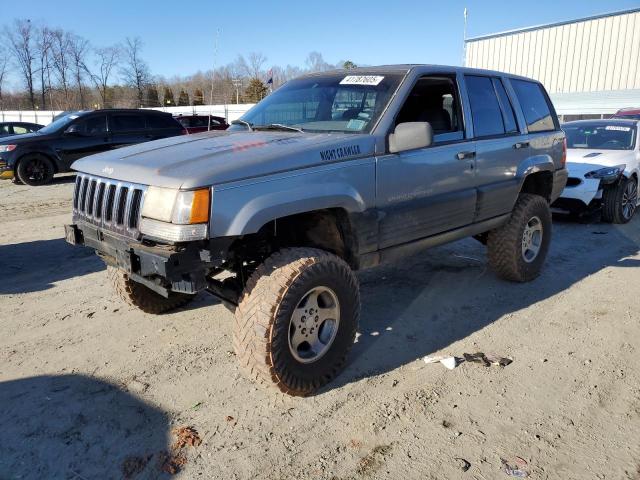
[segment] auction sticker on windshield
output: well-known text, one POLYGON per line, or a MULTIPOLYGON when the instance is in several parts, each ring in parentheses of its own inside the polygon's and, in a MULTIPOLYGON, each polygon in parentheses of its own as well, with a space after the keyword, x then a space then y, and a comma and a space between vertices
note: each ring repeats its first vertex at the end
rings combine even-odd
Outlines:
POLYGON ((630 127, 618 126, 612 126, 610 125, 605 127, 605 130, 614 131, 621 131, 628 132, 632 129, 630 127))
POLYGON ((377 86, 384 78, 384 76, 357 75, 356 75, 346 76, 340 83, 342 85, 368 85, 377 86))

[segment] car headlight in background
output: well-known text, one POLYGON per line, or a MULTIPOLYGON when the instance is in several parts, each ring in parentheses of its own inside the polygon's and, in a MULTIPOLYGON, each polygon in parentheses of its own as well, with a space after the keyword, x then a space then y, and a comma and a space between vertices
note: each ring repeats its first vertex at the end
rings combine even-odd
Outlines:
POLYGON ((207 237, 210 205, 210 190, 207 188, 189 191, 183 191, 152 186, 147 189, 142 209, 142 220, 140 226, 140 232, 158 238, 176 242, 203 239, 207 237))
POLYGON ((8 145, 0 145, 0 153, 5 152, 10 152, 16 149, 17 147, 18 146, 14 144, 10 144, 8 145))
POLYGON ((588 172, 584 176, 589 179, 600 179, 604 183, 611 183, 616 181, 624 171, 627 165, 621 165, 611 167, 607 167, 592 171, 588 172))

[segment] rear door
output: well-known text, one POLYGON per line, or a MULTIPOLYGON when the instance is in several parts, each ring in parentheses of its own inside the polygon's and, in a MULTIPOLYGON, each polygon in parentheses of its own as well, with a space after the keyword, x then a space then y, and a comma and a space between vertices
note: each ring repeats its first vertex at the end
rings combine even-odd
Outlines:
POLYGON ((129 112, 115 113, 110 113, 109 124, 112 136, 112 147, 117 148, 144 142, 152 139, 151 132, 147 132, 145 117, 142 113, 129 112))
POLYGON ((525 132, 519 129, 512 100, 501 77, 476 75, 465 75, 464 79, 468 96, 476 148, 476 176, 478 200, 475 222, 482 221, 510 212, 517 198, 519 183, 516 177, 518 165, 529 156, 529 144, 525 132))

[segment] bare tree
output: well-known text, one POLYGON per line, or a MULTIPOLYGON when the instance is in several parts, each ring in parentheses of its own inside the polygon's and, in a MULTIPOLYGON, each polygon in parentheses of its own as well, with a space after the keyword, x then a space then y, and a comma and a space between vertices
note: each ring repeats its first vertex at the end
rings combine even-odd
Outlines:
POLYGON ((36 49, 38 64, 38 70, 40 78, 41 92, 41 105, 43 110, 47 109, 46 95, 51 89, 51 58, 52 34, 48 27, 44 26, 36 30, 36 49))
POLYGON ((6 79, 9 68, 9 57, 8 53, 4 49, 0 47, 0 111, 4 109, 3 94, 3 89, 4 83, 6 79))
POLYGON ((324 60, 322 54, 316 51, 314 51, 309 53, 305 62, 309 70, 313 72, 321 71, 325 71, 336 67, 332 66, 324 60))
POLYGON ((69 41, 69 50, 74 77, 79 96, 81 109, 86 109, 86 99, 83 80, 84 80, 84 75, 87 71, 86 58, 90 48, 89 42, 85 39, 76 35, 71 35, 69 41))
POLYGON ((141 52, 143 44, 140 38, 135 38, 127 38, 123 50, 123 55, 125 64, 121 72, 123 78, 128 85, 136 90, 138 102, 138 107, 142 106, 145 87, 151 82, 151 77, 147 63, 141 57, 141 52))
POLYGON ((107 47, 99 48, 94 50, 96 61, 96 65, 97 71, 94 73, 89 73, 100 95, 103 108, 109 107, 108 92, 109 80, 114 69, 120 61, 121 55, 120 47, 115 45, 107 47))
POLYGON ((263 54, 259 52, 251 52, 248 56, 249 75, 253 78, 260 79, 262 69, 268 58, 263 54))
POLYGON ((71 43, 70 34, 60 29, 56 29, 51 32, 51 47, 53 68, 63 92, 64 98, 64 110, 71 108, 70 95, 70 86, 71 66, 72 61, 70 57, 71 43))
POLYGON ((36 48, 34 44, 34 28, 30 20, 26 19, 16 19, 12 28, 5 27, 5 34, 7 38, 10 52, 21 73, 27 89, 29 100, 33 110, 36 106, 34 90, 34 74, 36 58, 36 48))

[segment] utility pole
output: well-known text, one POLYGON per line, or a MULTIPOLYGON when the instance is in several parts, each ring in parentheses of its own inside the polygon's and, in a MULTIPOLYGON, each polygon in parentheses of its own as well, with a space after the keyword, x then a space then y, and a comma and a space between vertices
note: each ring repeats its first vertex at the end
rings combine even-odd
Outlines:
MULTIPOLYGON (((220 28, 217 28, 216 33, 214 44, 214 50, 212 70, 211 77, 211 83, 210 100, 209 105, 212 106, 213 104, 214 80, 215 78, 215 67, 217 60, 218 47, 221 30, 220 28)), ((211 116, 213 112, 210 111, 208 119, 208 131, 212 130, 211 129, 211 116)))

